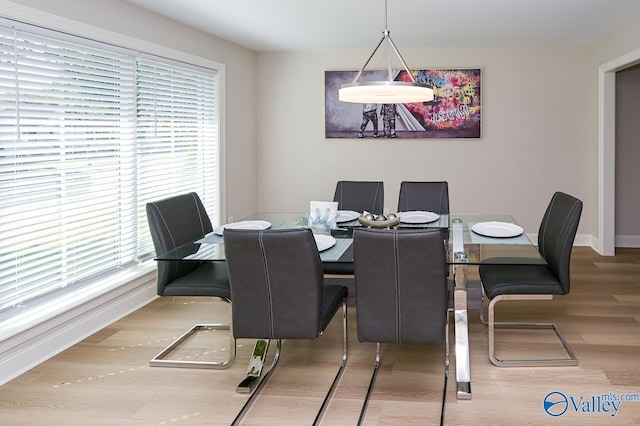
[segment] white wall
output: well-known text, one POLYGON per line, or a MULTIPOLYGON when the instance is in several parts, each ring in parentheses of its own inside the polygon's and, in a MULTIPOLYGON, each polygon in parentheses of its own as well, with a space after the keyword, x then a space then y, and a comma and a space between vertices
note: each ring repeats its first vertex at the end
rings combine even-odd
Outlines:
POLYGON ((385 205, 392 211, 396 211, 399 183, 403 180, 448 180, 452 211, 462 213, 510 212, 528 233, 536 233, 543 213, 553 192, 560 189, 584 200, 585 208, 578 233, 594 234, 596 225, 591 206, 596 202, 592 189, 595 122, 591 119, 594 107, 590 101, 591 67, 591 49, 587 47, 496 49, 437 49, 403 50, 401 42, 397 42, 404 57, 411 68, 482 67, 482 138, 463 140, 346 140, 324 139, 324 70, 359 69, 370 52, 258 53, 258 211, 284 210, 305 211, 310 199, 331 200, 336 180, 342 179, 365 180, 383 180, 385 184, 385 205))

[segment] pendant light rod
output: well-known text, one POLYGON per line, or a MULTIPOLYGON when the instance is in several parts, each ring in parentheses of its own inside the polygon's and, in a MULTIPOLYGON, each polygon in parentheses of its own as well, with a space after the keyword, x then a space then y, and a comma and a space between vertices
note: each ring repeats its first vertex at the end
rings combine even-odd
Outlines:
POLYGON ((388 104, 429 102, 434 99, 433 86, 417 82, 395 44, 391 38, 387 25, 388 14, 387 9, 387 0, 385 0, 385 27, 382 38, 355 77, 351 83, 347 83, 340 86, 338 97, 339 101, 357 103, 388 104), (388 77, 383 81, 358 81, 380 47, 385 42, 388 77), (410 81, 396 81, 393 76, 391 57, 392 50, 400 60, 410 81))
MULTIPOLYGON (((405 61, 391 38, 388 30, 385 30, 385 35, 389 43, 400 60, 405 70, 410 78, 412 82, 416 82, 405 61)), ((389 65, 389 71, 391 68, 390 63, 389 65)))
POLYGON ((386 34, 384 35, 373 51, 363 66, 356 75, 352 82, 356 83, 373 57, 382 43, 384 42, 386 38, 386 34))
MULTIPOLYGON (((352 83, 356 83, 364 71, 367 66, 378 50, 384 41, 386 40, 400 60, 405 70, 409 76, 412 82, 415 83, 415 80, 408 67, 405 61, 392 39, 390 35, 390 31, 388 29, 388 15, 387 0, 385 0, 385 29, 383 32, 383 36, 370 55, 363 66, 356 75, 352 82, 352 83)), ((388 65, 389 78, 391 78, 392 69, 390 60, 388 60, 387 67, 388 65)))
POLYGON ((388 0, 385 0, 385 31, 388 30, 388 0))

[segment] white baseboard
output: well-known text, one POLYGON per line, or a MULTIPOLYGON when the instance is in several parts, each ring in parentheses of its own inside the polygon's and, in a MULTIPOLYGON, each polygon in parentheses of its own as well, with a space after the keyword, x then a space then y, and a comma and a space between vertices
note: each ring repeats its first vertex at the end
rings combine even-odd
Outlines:
POLYGON ((615 235, 615 246, 623 248, 640 248, 640 236, 636 235, 615 235))
POLYGON ((584 234, 577 234, 574 241, 574 246, 584 246, 591 247, 595 249, 594 240, 593 236, 584 234))
POLYGON ((11 380, 116 321, 150 302, 158 297, 156 291, 156 275, 154 271, 142 275, 135 279, 75 307, 59 315, 4 340, 0 344, 0 385, 11 380))

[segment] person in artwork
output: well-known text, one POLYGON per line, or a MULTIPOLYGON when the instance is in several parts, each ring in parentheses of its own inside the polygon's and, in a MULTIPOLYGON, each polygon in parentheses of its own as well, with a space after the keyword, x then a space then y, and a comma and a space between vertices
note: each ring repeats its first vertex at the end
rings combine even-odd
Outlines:
POLYGON ((395 138, 396 134, 395 128, 397 112, 397 104, 382 104, 380 111, 380 115, 382 116, 384 137, 395 138))
POLYGON ((373 128, 373 137, 376 138, 378 137, 378 125, 377 104, 363 103, 362 123, 358 135, 358 137, 363 139, 365 130, 369 122, 371 121, 373 128))

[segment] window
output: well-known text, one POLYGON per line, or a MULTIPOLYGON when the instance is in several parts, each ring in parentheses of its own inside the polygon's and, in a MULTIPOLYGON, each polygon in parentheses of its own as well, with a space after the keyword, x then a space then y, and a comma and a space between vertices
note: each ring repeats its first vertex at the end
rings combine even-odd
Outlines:
POLYGON ((218 72, 61 34, 0 20, 0 312, 16 312, 58 294, 101 279, 150 258, 153 250, 145 213, 145 202, 188 191, 198 192, 214 222, 218 216, 218 72))

